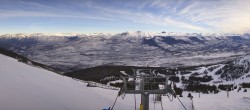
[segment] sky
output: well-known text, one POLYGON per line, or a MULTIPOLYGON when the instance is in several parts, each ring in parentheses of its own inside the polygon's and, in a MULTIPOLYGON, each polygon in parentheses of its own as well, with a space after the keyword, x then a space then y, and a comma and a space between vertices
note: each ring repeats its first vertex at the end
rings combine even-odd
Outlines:
POLYGON ((110 32, 114 33, 119 32, 133 31, 156 32, 166 31, 167 32, 176 32, 199 33, 245 33, 250 32, 250 0, 0 0, 0 34, 15 33, 52 33, 61 32, 66 33, 70 32, 81 33, 91 33, 110 32))

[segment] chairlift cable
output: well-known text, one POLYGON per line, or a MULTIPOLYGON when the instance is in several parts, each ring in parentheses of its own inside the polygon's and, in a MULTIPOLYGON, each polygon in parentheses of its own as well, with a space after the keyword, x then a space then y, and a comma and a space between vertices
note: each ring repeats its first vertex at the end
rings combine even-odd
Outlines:
POLYGON ((172 99, 169 98, 171 97, 167 94, 168 97, 171 102, 173 101, 173 96, 172 94, 172 99))
POLYGON ((178 96, 176 96, 179 101, 185 109, 186 110, 187 110, 183 103, 181 101, 178 96))
MULTIPOLYGON (((134 92, 134 97, 135 109, 136 110, 136 99, 135 90, 134 92)), ((136 78, 134 78, 135 88, 136 90, 136 78)), ((134 70, 133 69, 133 71, 134 71, 134 70)))
POLYGON ((136 96, 134 92, 134 96, 135 106, 135 110, 136 110, 136 96))
POLYGON ((161 101, 160 99, 161 105, 161 109, 163 110, 162 99, 162 95, 161 97, 161 101))
POLYGON ((119 96, 119 92, 118 94, 113 105, 112 106, 111 110, 113 110, 114 107, 119 96))

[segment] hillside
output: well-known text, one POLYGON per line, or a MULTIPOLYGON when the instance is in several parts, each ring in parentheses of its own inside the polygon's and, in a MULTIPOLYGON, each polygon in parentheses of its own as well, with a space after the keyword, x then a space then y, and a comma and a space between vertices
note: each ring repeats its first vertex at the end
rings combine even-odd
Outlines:
POLYGON ((186 87, 191 84, 201 84, 214 85, 218 86, 220 84, 231 84, 238 85, 244 82, 250 83, 250 68, 249 70, 250 64, 250 55, 246 55, 246 56, 239 57, 233 60, 230 60, 223 62, 215 64, 195 66, 188 66, 175 68, 159 67, 146 67, 124 66, 100 66, 84 69, 79 70, 66 73, 63 74, 65 75, 74 78, 82 80, 93 81, 105 84, 109 84, 116 81, 121 80, 121 76, 132 76, 135 72, 137 73, 141 71, 139 70, 147 69, 151 70, 156 76, 162 76, 171 74, 175 75, 169 79, 177 84, 177 85, 185 90, 186 87), (134 71, 133 69, 138 69, 134 71))
POLYGON ((57 73, 61 73, 61 72, 52 67, 46 65, 38 62, 33 61, 24 56, 18 54, 9 50, 8 50, 1 48, 0 49, 0 54, 8 56, 18 60, 20 62, 22 62, 32 66, 34 66, 46 69, 57 73))

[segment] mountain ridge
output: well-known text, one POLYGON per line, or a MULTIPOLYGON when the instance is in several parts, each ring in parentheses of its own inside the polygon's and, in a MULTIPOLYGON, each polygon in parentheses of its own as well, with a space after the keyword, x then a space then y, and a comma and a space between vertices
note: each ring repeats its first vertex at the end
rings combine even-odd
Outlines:
POLYGON ((34 37, 38 36, 39 37, 52 36, 56 37, 57 36, 65 37, 74 36, 80 36, 82 37, 87 36, 104 35, 115 36, 119 35, 128 36, 143 36, 147 37, 154 36, 181 36, 179 37, 188 36, 196 36, 194 37, 203 36, 207 36, 205 37, 212 36, 216 37, 227 36, 249 36, 250 33, 237 34, 235 33, 191 33, 173 32, 164 32, 166 31, 160 32, 151 32, 133 31, 126 31, 126 32, 108 33, 65 33, 61 32, 55 33, 20 33, 8 34, 4 34, 0 35, 0 37, 5 37, 9 38, 14 37, 18 37, 22 38, 27 37, 34 37))
POLYGON ((0 47, 15 52, 28 58, 34 61, 40 62, 65 72, 74 71, 74 70, 104 65, 115 65, 138 66, 172 67, 192 65, 209 64, 228 60, 234 58, 239 55, 246 55, 250 49, 250 40, 245 35, 231 34, 231 36, 221 35, 223 36, 203 36, 198 34, 181 37, 182 36, 168 36, 167 33, 161 33, 144 36, 145 33, 141 32, 129 32, 125 33, 121 33, 113 35, 98 34, 94 35, 72 36, 53 36, 36 35, 28 37, 11 37, 0 37, 0 47))

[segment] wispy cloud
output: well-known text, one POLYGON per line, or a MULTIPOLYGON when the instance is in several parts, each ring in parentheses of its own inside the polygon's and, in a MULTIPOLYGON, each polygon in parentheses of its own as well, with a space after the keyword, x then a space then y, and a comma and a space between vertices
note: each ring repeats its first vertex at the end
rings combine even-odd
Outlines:
MULTIPOLYGON (((173 27, 178 28, 193 30, 201 32, 207 32, 207 30, 202 27, 186 22, 173 18, 171 18, 171 15, 165 15, 165 13, 155 14, 154 12, 146 11, 139 9, 139 11, 133 11, 136 9, 129 9, 115 8, 96 6, 92 6, 92 8, 93 8, 100 11, 102 15, 109 18, 116 19, 122 21, 130 21, 136 23, 152 24, 153 25, 165 26, 169 28, 173 27)), ((154 7, 159 6, 156 8, 166 8, 171 9, 168 7, 164 7, 167 6, 168 2, 161 3, 164 1, 160 0, 157 0, 159 1, 156 1, 151 4, 148 4, 151 2, 147 1, 141 4, 138 4, 139 8, 145 8, 149 5, 152 5, 149 7, 154 7), (164 4, 165 5, 158 6, 160 3, 164 4)))
POLYGON ((168 28, 175 28, 181 31, 186 30, 191 30, 194 32, 231 32, 240 33, 249 32, 250 28, 250 1, 244 0, 240 1, 234 0, 207 0, 209 1, 201 0, 153 0, 125 0, 127 1, 119 0, 86 0, 82 1, 78 0, 64 0, 64 2, 54 2, 47 1, 41 2, 26 0, 17 0, 17 2, 11 2, 5 1, 4 7, 0 7, 0 18, 3 19, 9 18, 28 17, 45 17, 49 18, 53 17, 60 18, 79 19, 83 19, 103 21, 113 21, 118 22, 122 22, 126 21, 127 23, 136 24, 134 23, 152 25, 152 29, 155 26, 162 26, 168 28), (10 5, 12 3, 15 5, 10 5))
POLYGON ((179 16, 184 18, 192 23, 197 23, 207 25, 207 26, 213 28, 209 31, 216 32, 223 32, 223 33, 227 32, 231 32, 240 33, 249 32, 250 27, 249 22, 250 24, 250 2, 248 1, 230 1, 226 0, 216 1, 212 0, 214 1, 206 1, 208 2, 200 1, 196 1, 182 10, 180 10, 178 14, 179 16))

